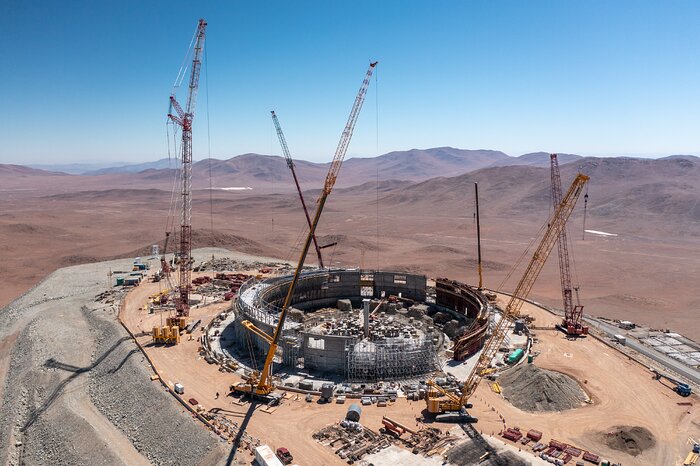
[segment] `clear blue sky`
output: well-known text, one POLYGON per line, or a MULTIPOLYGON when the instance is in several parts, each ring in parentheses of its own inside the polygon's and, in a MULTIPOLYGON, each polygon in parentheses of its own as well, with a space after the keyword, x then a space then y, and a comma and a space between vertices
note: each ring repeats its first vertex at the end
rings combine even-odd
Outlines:
POLYGON ((442 146, 497 149, 515 155, 540 150, 596 155, 636 154, 649 156, 700 152, 700 1, 335 1, 205 2, 4 0, 0 2, 1 108, 0 124, 0 163, 54 163, 96 161, 150 161, 166 156, 165 117, 171 87, 199 17, 207 18, 207 66, 203 71, 195 122, 195 159, 207 158, 206 91, 208 87, 212 157, 225 158, 248 152, 280 154, 268 112, 276 109, 294 157, 317 161, 330 160, 369 60, 379 59, 378 84, 373 81, 348 155, 372 156, 393 150, 442 146))

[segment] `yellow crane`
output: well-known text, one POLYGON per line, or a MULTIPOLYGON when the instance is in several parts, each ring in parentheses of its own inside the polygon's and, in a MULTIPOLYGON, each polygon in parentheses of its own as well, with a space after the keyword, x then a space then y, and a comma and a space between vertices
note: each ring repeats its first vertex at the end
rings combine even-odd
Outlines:
POLYGON ((496 324, 492 334, 486 341, 476 364, 462 386, 461 395, 448 392, 433 381, 428 381, 429 389, 426 397, 427 411, 432 414, 436 414, 436 420, 447 422, 477 422, 477 419, 469 415, 465 409, 471 407, 467 402, 476 389, 481 379, 489 368, 491 362, 505 338, 509 323, 517 317, 525 300, 529 294, 537 278, 575 206, 577 200, 585 184, 590 179, 586 175, 578 174, 553 215, 549 220, 543 237, 530 262, 524 274, 513 293, 500 319, 496 324))
POLYGON ((312 222, 293 277, 283 304, 278 323, 272 337, 249 321, 243 321, 242 324, 250 331, 259 336, 269 344, 269 349, 262 370, 253 372, 245 381, 231 386, 232 392, 258 397, 267 397, 275 389, 272 380, 272 365, 292 297, 300 275, 326 201, 335 183, 353 133, 354 128, 365 98, 366 93, 373 72, 377 62, 372 62, 369 66, 359 91, 356 97, 349 117, 342 134, 318 201, 314 217, 312 222))

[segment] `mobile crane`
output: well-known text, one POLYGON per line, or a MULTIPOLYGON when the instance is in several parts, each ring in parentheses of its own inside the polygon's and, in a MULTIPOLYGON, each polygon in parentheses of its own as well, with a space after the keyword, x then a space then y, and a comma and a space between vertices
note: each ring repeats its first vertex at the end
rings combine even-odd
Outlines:
POLYGON ((257 398, 268 399, 275 388, 272 379, 272 365, 283 329, 286 316, 316 229, 326 201, 335 183, 350 142, 356 122, 365 99, 366 92, 373 72, 377 62, 372 62, 369 66, 359 91, 356 97, 346 125, 343 131, 321 193, 317 203, 316 210, 294 274, 283 304, 273 336, 269 335, 256 327, 252 322, 246 320, 241 323, 250 331, 259 336, 269 344, 269 349, 262 370, 254 372, 244 381, 230 386, 232 392, 257 398))
POLYGON ((477 362, 464 382, 459 396, 448 392, 431 380, 427 382, 429 387, 426 399, 428 413, 436 415, 436 421, 445 422, 466 422, 473 423, 479 420, 469 415, 466 410, 470 406, 467 402, 476 389, 480 381, 505 338, 509 323, 517 317, 538 276, 575 206, 577 200, 585 184, 590 179, 586 175, 578 174, 561 202, 552 216, 548 221, 544 235, 531 260, 524 274, 513 293, 501 317, 495 325, 493 332, 486 342, 477 362))

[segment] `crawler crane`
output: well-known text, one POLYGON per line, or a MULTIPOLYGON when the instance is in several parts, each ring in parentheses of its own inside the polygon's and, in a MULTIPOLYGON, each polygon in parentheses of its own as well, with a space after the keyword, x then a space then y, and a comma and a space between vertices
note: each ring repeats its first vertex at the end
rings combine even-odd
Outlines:
POLYGON ((270 336, 263 331, 255 327, 253 323, 247 320, 241 323, 249 330, 259 336, 269 344, 269 349, 262 370, 253 372, 246 380, 230 387, 234 393, 242 394, 265 399, 269 398, 274 389, 271 372, 273 361, 283 329, 287 313, 317 226, 326 201, 335 183, 353 133, 354 128, 365 98, 366 92, 373 72, 377 62, 372 62, 369 66, 340 139, 320 196, 317 202, 316 210, 291 283, 285 298, 273 336, 270 336))
POLYGON ((518 284, 491 335, 486 341, 476 364, 465 381, 459 396, 448 392, 431 380, 428 381, 429 389, 426 397, 427 411, 432 414, 436 414, 436 420, 443 422, 477 422, 477 419, 471 416, 466 412, 466 408, 471 407, 467 402, 474 392, 484 374, 505 338, 509 323, 517 317, 538 276, 568 219, 585 184, 590 177, 579 173, 553 215, 549 220, 543 237, 530 262, 523 276, 518 284))
POLYGON ((192 209, 191 190, 192 174, 191 170, 192 162, 192 129, 197 92, 199 85, 199 81, 207 22, 200 18, 197 29, 188 88, 188 94, 185 109, 181 107, 173 93, 170 97, 170 110, 167 116, 173 123, 181 127, 182 142, 181 195, 182 204, 181 219, 180 247, 178 260, 179 278, 178 292, 175 300, 177 318, 189 316, 189 294, 191 286, 192 247, 191 242, 191 213, 192 209))
MULTIPOLYGON (((562 323, 557 326, 570 337, 576 337, 588 335, 588 327, 582 324, 583 307, 578 299, 578 288, 576 288, 577 303, 573 304, 571 272, 570 267, 569 246, 566 228, 562 228, 558 238, 557 244, 562 292, 564 310, 565 314, 562 323)), ((551 170, 551 182, 552 198, 554 209, 561 201, 562 195, 561 178, 558 163, 557 154, 550 154, 551 170)))

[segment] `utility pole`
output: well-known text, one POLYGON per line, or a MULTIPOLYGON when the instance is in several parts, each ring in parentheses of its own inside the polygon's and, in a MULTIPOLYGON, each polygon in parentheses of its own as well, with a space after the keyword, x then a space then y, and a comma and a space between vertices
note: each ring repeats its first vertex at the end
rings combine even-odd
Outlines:
POLYGON ((482 259, 481 248, 481 240, 480 223, 479 208, 478 187, 478 183, 474 183, 475 191, 475 211, 476 215, 477 237, 477 248, 478 258, 477 267, 479 278, 479 284, 478 289, 481 290, 483 289, 482 259))

